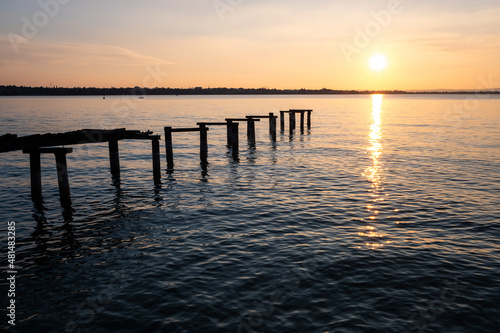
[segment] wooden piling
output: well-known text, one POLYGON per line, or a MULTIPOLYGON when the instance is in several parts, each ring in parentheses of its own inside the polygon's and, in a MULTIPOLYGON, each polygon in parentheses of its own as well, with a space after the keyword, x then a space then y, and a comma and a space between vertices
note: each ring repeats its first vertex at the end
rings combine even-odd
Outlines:
POLYGON ((307 126, 310 131, 311 128, 311 116, 312 110, 307 110, 307 126))
POLYGON ((256 145, 255 132, 255 119, 251 118, 253 117, 245 117, 248 119, 247 126, 247 138, 250 146, 254 147, 256 145))
POLYGON ((167 168, 168 170, 172 170, 174 168, 173 153, 172 132, 172 127, 164 127, 165 139, 166 152, 167 168))
POLYGON ((207 125, 202 124, 200 126, 199 124, 200 132, 200 158, 202 167, 206 167, 208 163, 207 159, 208 155, 208 141, 207 134, 208 130, 206 126, 207 125))
POLYGON ((229 120, 226 121, 227 125, 227 146, 230 147, 232 146, 232 139, 233 133, 232 135, 233 129, 233 122, 229 120))
POLYGON ((305 111, 300 111, 300 128, 301 134, 304 134, 304 125, 305 111))
POLYGON ((159 183, 161 176, 160 154, 160 147, 159 138, 153 138, 152 141, 152 153, 153 173, 153 179, 154 177, 155 184, 159 183))
POLYGON ((285 128, 285 122, 284 115, 286 111, 280 111, 280 131, 283 132, 285 128))
POLYGON ((239 123, 235 122, 232 124, 231 136, 232 150, 233 159, 237 160, 238 159, 239 149, 239 138, 238 129, 239 123))
POLYGON ((58 151, 54 151, 57 169, 58 181, 61 205, 64 207, 68 207, 71 206, 71 200, 69 184, 68 172, 66 155, 69 151, 63 148, 58 151))
POLYGON ((296 126, 296 121, 295 112, 291 111, 290 113, 289 111, 289 128, 291 134, 294 130, 296 126))
POLYGON ((118 141, 116 140, 110 140, 108 144, 109 148, 110 166, 111 173, 113 177, 119 178, 120 176, 120 171, 119 152, 118 141))
POLYGON ((41 171, 41 157, 39 151, 33 151, 29 153, 30 155, 30 168, 31 190, 31 194, 32 200, 36 203, 42 201, 42 194, 41 171))
POLYGON ((271 139, 272 141, 276 141, 276 116, 274 116, 274 113, 269 113, 269 126, 271 139))

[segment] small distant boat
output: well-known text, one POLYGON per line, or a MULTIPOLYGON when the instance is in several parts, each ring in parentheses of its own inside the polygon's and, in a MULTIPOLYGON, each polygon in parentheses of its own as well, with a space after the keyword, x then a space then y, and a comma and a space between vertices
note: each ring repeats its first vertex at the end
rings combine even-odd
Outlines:
POLYGON ((104 99, 107 97, 103 96, 103 100, 104 99))
POLYGON ((139 99, 144 99, 144 97, 142 96, 140 96, 139 99))

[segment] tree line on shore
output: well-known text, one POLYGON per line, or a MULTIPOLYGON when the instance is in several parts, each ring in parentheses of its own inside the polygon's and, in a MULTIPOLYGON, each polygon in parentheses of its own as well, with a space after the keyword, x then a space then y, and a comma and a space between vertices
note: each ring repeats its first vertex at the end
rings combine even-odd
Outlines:
MULTIPOLYGON (((377 93, 386 94, 426 94, 430 93, 435 94, 450 94, 471 93, 471 91, 422 91, 384 90, 336 90, 324 88, 320 89, 284 89, 262 88, 228 88, 224 87, 212 88, 204 88, 200 87, 188 88, 165 88, 161 87, 151 88, 134 87, 108 88, 84 87, 29 87, 31 86, 0 85, 0 96, 72 96, 111 95, 135 95, 139 96, 154 95, 290 95, 313 94, 373 94, 377 93)), ((500 93, 500 91, 485 91, 477 93, 500 93)))

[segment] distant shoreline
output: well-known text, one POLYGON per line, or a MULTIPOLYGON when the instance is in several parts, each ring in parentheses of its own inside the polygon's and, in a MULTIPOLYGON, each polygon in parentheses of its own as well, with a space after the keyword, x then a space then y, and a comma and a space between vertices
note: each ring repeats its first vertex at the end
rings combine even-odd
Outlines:
POLYGON ((191 88, 143 88, 139 87, 115 88, 75 87, 68 88, 62 87, 37 87, 15 86, 0 86, 0 96, 102 96, 125 95, 131 96, 164 95, 355 95, 378 94, 444 94, 448 95, 467 94, 500 94, 500 89, 475 91, 471 90, 414 91, 392 90, 337 90, 322 88, 324 89, 280 89, 258 88, 203 88, 199 87, 191 88))

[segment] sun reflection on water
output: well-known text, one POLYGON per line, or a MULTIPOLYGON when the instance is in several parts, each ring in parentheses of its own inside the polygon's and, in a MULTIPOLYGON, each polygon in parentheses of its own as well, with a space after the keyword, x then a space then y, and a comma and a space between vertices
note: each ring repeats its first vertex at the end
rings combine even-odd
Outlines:
MULTIPOLYGON (((368 221, 376 222, 379 212, 378 207, 378 203, 384 200, 380 192, 382 188, 381 164, 380 159, 383 149, 381 141, 382 137, 381 122, 382 105, 383 101, 383 95, 377 94, 372 95, 372 110, 371 114, 372 122, 370 126, 369 141, 370 145, 367 149, 370 155, 372 162, 372 164, 366 168, 363 174, 370 181, 372 189, 371 192, 372 202, 365 207, 369 213, 368 221)), ((368 225, 363 227, 362 228, 358 235, 363 237, 367 240, 365 244, 368 248, 375 249, 384 245, 381 239, 384 235, 378 232, 373 225, 368 225)))

